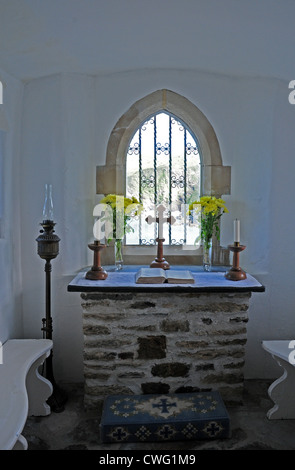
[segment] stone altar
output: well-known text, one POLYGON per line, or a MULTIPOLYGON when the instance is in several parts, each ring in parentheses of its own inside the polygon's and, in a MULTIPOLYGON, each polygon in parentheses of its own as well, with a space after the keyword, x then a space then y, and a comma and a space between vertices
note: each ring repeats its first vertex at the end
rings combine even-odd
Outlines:
POLYGON ((200 266, 174 266, 173 269, 190 269, 195 279, 195 284, 135 284, 135 274, 141 266, 124 266, 123 271, 113 272, 111 267, 106 267, 108 278, 102 281, 93 281, 85 279, 86 269, 81 271, 68 286, 68 292, 80 292, 83 314, 84 348, 85 408, 99 407, 106 396, 120 394, 171 393, 218 390, 226 403, 241 403, 243 390, 243 374, 249 303, 252 293, 264 292, 265 288, 255 278, 248 274, 244 281, 228 281, 224 276, 226 270, 218 266, 218 271, 204 272, 200 266))

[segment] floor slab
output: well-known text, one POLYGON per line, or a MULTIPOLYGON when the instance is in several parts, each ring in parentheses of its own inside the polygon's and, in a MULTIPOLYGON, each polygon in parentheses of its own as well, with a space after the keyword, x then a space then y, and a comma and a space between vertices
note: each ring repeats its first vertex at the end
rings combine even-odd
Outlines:
POLYGON ((266 415, 267 411, 273 406, 267 391, 271 381, 251 380, 245 380, 244 404, 237 406, 227 406, 227 410, 230 417, 232 433, 230 438, 204 441, 194 441, 142 443, 102 443, 100 439, 100 413, 95 411, 85 411, 83 404, 83 384, 66 384, 62 386, 68 392, 68 399, 64 411, 44 417, 32 417, 28 418, 23 434, 28 442, 28 450, 73 450, 130 451, 159 451, 164 450, 168 451, 225 450, 295 450, 295 420, 269 420, 266 415))

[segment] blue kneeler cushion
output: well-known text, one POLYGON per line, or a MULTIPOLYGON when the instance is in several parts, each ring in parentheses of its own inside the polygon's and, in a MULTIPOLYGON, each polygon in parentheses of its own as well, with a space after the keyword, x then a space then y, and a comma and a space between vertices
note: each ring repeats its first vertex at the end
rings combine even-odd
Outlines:
POLYGON ((167 394, 160 395, 156 394, 138 395, 116 395, 108 396, 104 402, 100 426, 102 442, 154 442, 211 439, 230 438, 230 419, 219 391, 206 392, 167 394))

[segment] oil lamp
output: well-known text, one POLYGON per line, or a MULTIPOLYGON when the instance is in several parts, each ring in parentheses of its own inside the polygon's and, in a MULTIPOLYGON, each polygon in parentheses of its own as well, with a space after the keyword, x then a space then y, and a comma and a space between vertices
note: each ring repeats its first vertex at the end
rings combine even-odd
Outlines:
MULTIPOLYGON (((52 185, 46 183, 45 188, 45 198, 43 210, 43 220, 40 224, 42 227, 40 234, 36 240, 37 241, 38 255, 46 261, 45 265, 46 287, 45 291, 46 299, 46 316, 42 320, 43 327, 42 328, 44 338, 52 340, 52 335, 53 331, 51 311, 51 272, 52 268, 51 264, 51 260, 57 257, 59 253, 59 244, 60 238, 55 234, 53 216, 52 185)), ((67 396, 65 392, 59 388, 55 381, 53 371, 53 366, 52 361, 53 355, 52 350, 45 362, 45 376, 52 384, 53 388, 53 392, 47 401, 53 412, 60 412, 64 410, 64 405, 67 400, 67 396)))

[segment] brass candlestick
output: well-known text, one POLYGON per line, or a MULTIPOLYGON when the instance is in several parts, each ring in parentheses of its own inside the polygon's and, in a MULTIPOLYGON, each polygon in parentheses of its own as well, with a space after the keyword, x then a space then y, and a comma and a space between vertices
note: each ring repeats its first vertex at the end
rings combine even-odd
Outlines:
POLYGON ((231 269, 225 274, 225 276, 228 280, 237 281, 246 279, 247 277, 246 273, 240 268, 239 263, 239 256, 240 252, 244 250, 247 247, 244 245, 240 245, 240 243, 238 242, 234 242, 234 245, 228 245, 229 250, 234 253, 233 254, 233 265, 231 269))
POLYGON ((91 249, 94 253, 94 259, 92 268, 86 273, 86 279, 95 280, 104 280, 108 277, 108 273, 101 267, 100 253, 106 246, 107 245, 102 245, 101 246, 100 241, 96 240, 92 244, 88 244, 89 249, 91 249))
POLYGON ((163 256, 163 242, 166 240, 163 238, 156 238, 156 242, 158 243, 157 248, 157 255, 150 265, 151 268, 161 268, 165 270, 166 270, 170 269, 170 265, 165 259, 163 256))

